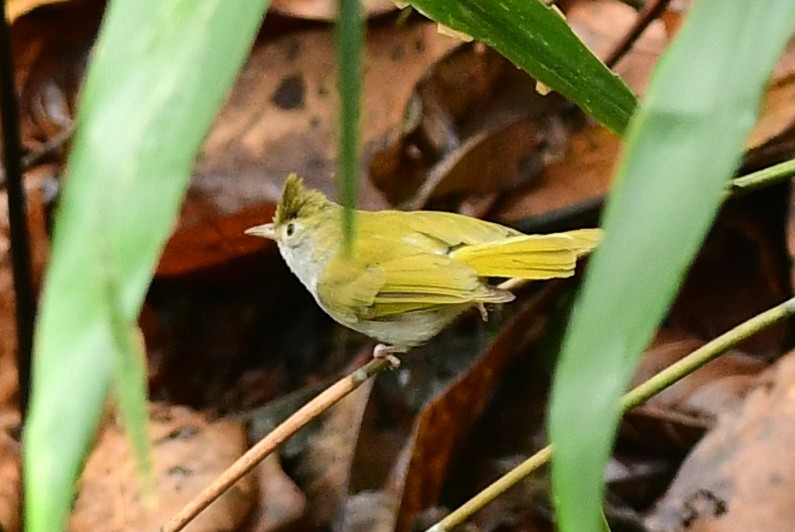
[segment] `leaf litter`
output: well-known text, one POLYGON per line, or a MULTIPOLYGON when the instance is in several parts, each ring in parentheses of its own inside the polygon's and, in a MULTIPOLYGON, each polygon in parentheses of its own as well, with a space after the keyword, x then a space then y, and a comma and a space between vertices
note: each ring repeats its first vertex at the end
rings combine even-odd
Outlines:
MULTIPOLYGON (((268 219, 284 176, 296 170, 313 186, 333 195, 335 108, 332 37, 329 19, 328 3, 279 2, 205 144, 179 220, 158 269, 141 322, 147 339, 156 458, 161 503, 157 514, 145 509, 123 435, 109 414, 83 477, 70 530, 153 529, 248 447, 255 432, 234 421, 300 390, 317 390, 341 373, 366 341, 331 324, 287 272, 271 244, 242 236, 242 229, 268 219)), ((470 315, 426 347, 409 356, 400 370, 380 378, 308 428, 201 519, 195 529, 268 530, 336 527, 349 530, 405 530, 434 521, 542 445, 546 388, 572 291, 566 287, 539 316, 509 307, 485 325, 470 315)), ((372 209, 399 206, 446 208, 532 229, 556 230, 594 222, 610 181, 621 141, 554 95, 540 97, 533 81, 485 47, 445 37, 417 14, 401 15, 384 5, 372 7, 366 55, 360 206, 372 209)), ((791 490, 787 450, 791 378, 790 331, 787 324, 763 333, 626 416, 608 475, 607 515, 612 522, 663 530, 704 527, 715 530, 784 529, 793 520, 785 503, 791 490)), ((638 381, 730 327, 792 294, 794 233, 788 183, 727 203, 666 323, 638 369, 638 381)), ((71 127, 76 93, 102 11, 101 1, 19 4, 14 34, 25 150, 34 154, 71 127)), ((0 522, 5 530, 18 530, 18 442, 10 271, 7 258, 0 265, 0 294, 0 421, 0 522)), ((759 123, 748 143, 745 170, 750 171, 793 156, 792 66, 795 49, 790 48, 773 76, 759 123)), ((480 529, 551 529, 546 477, 543 471, 474 518, 480 529)), ((568 20, 598 54, 606 57, 636 14, 620 1, 582 0, 569 3, 568 20)), ((47 222, 68 144, 57 144, 27 175, 37 280, 47 256, 47 222)), ((638 94, 642 92, 654 63, 674 33, 682 14, 671 6, 615 67, 638 94)), ((538 287, 529 287, 520 295, 532 299, 538 287)))

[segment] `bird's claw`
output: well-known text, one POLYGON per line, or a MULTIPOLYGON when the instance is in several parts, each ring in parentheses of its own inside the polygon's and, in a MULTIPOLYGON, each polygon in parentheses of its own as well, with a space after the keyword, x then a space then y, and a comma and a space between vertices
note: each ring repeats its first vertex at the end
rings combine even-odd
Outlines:
POLYGON ((388 362, 392 369, 397 369, 401 364, 400 360, 394 353, 396 352, 394 346, 388 346, 384 344, 377 344, 373 351, 373 357, 377 359, 384 359, 388 362))
POLYGON ((480 302, 475 305, 480 313, 481 318, 483 322, 488 322, 489 315, 484 303, 480 302))

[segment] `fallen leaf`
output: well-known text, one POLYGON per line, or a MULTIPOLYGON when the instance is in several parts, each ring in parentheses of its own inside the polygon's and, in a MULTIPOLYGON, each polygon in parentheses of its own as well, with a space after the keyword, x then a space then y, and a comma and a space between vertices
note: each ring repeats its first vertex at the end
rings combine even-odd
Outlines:
POLYGON ((405 117, 400 132, 385 148, 374 154, 369 170, 370 178, 393 204, 403 204, 410 209, 420 209, 432 200, 475 196, 510 189, 533 178, 549 153, 559 150, 556 125, 550 122, 561 119, 554 115, 564 106, 560 97, 542 97, 536 93, 533 80, 497 53, 478 42, 459 46, 435 63, 417 85, 411 98, 406 104, 405 117))
POLYGON ((307 498, 309 520, 313 527, 327 526, 340 515, 346 499, 353 461, 362 420, 373 384, 372 379, 344 398, 325 414, 320 427, 308 437, 308 443, 304 456, 298 465, 296 474, 307 498))
POLYGON ((21 464, 21 444, 7 433, 8 428, 3 422, 4 426, 0 428, 0 528, 5 532, 16 532, 20 530, 20 520, 21 484, 19 476, 21 464))
MULTIPOLYGON (((785 229, 787 221, 787 183, 730 201, 724 206, 692 266, 669 313, 668 322, 670 327, 682 330, 705 340, 711 339, 789 297, 790 291, 785 229)), ((782 352, 789 328, 788 323, 779 323, 742 342, 737 348, 748 354, 767 359, 777 356, 782 352)))
POLYGON ((305 496, 291 478, 283 471, 278 454, 272 454, 260 463, 255 470, 259 486, 259 503, 257 511, 259 516, 253 528, 254 532, 275 532, 286 530, 295 529, 306 516, 307 501, 305 496))
POLYGON ((9 22, 13 22, 18 18, 39 7, 66 1, 67 0, 8 0, 5 6, 6 18, 9 22))
MULTIPOLYGON (((746 392, 751 388, 757 379, 757 375, 767 367, 762 361, 735 350, 731 350, 675 383, 650 399, 646 405, 707 418, 715 418, 725 410, 731 410, 744 401, 746 392)), ((645 353, 630 384, 631 388, 645 381, 702 346, 706 342, 683 332, 670 329, 661 329, 650 347, 645 353)))
MULTIPOLYGON (((269 9, 274 12, 284 15, 313 20, 317 20, 332 21, 336 19, 337 4, 337 0, 272 0, 269 9)), ((369 17, 380 15, 398 9, 391 0, 362 0, 362 10, 369 17)))
MULTIPOLYGON (((596 55, 603 59, 607 57, 631 27, 638 16, 638 12, 624 3, 611 0, 589 0, 575 2, 566 12, 566 18, 573 30, 596 55)), ((629 51, 613 69, 636 94, 642 95, 649 80, 655 64, 667 45, 669 40, 662 21, 653 21, 634 43, 629 51)))
POLYGON ((735 531, 740 530, 790 530, 795 519, 791 502, 795 484, 795 462, 790 447, 795 437, 795 397, 792 392, 795 382, 795 356, 791 352, 778 361, 739 408, 724 412, 715 428, 707 434, 684 462, 668 491, 645 521, 649 530, 735 531))
POLYGON ((413 435, 394 468, 389 483, 389 491, 400 496, 400 508, 395 526, 395 530, 408 530, 419 514, 425 509, 436 505, 453 459, 462 446, 488 401, 490 392, 510 360, 528 346, 539 339, 543 330, 544 321, 541 316, 555 298, 555 285, 548 285, 540 295, 523 306, 516 316, 504 327, 489 347, 471 366, 467 371, 452 382, 422 409, 415 423, 413 435))
MULTIPOLYGON (((141 479, 129 448, 128 437, 120 427, 112 422, 106 422, 89 457, 79 483, 78 493, 68 528, 70 532, 97 531, 156 530, 170 520, 178 511, 243 454, 247 446, 245 431, 240 425, 228 420, 210 421, 203 415, 178 406, 151 405, 149 431, 153 449, 154 476, 157 488, 153 499, 141 494, 141 479)), ((199 515, 186 529, 192 532, 227 530, 236 530, 246 519, 256 497, 253 479, 247 475, 199 515)))
MULTIPOLYGON (((633 449, 652 449, 662 453, 668 452, 677 454, 689 451, 708 429, 714 426, 715 421, 722 412, 737 408, 744 400, 747 394, 756 384, 759 373, 767 367, 762 361, 737 351, 729 351, 657 394, 644 404, 627 413, 624 417, 621 428, 622 442, 634 442, 633 449)), ((663 328, 658 332, 654 341, 644 354, 629 387, 635 387, 704 345, 705 341, 681 331, 663 328)))
POLYGON ((517 223, 525 220, 542 219, 561 214, 569 215, 577 209, 588 209, 595 204, 599 204, 607 192, 612 179, 613 167, 621 145, 621 140, 602 126, 593 125, 570 135, 565 149, 559 156, 548 163, 533 182, 503 196, 502 200, 494 207, 494 218, 505 223, 517 223))

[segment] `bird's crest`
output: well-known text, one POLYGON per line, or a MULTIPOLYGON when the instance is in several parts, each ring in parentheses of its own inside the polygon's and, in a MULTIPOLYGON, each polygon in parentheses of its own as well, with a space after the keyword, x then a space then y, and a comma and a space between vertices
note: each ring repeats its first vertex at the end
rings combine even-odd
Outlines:
POLYGON ((303 217, 311 215, 327 206, 329 203, 328 199, 321 193, 317 191, 304 189, 303 180, 294 173, 289 175, 284 185, 281 198, 278 203, 274 219, 275 225, 280 225, 298 217, 303 217))

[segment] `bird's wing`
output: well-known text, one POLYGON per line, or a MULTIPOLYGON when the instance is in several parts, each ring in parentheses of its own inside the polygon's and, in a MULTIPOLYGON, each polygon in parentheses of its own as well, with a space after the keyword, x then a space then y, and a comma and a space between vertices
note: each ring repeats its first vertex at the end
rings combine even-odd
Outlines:
POLYGON ((403 257, 383 262, 379 266, 385 274, 385 283, 377 294, 369 318, 376 318, 404 312, 426 309, 442 305, 468 304, 478 302, 506 302, 513 299, 513 294, 493 288, 480 280, 473 269, 444 255, 422 253, 411 256, 403 257))
POLYGON ((317 296, 320 303, 328 312, 338 319, 350 323, 356 323, 374 303, 377 294, 385 282, 385 274, 383 270, 375 266, 362 267, 342 258, 331 260, 317 282, 317 296))
POLYGON ((403 242, 420 246, 422 251, 439 253, 463 244, 467 245, 496 241, 507 237, 522 235, 518 231, 501 225, 453 213, 430 211, 403 212, 399 211, 381 211, 377 212, 361 212, 357 222, 362 236, 378 239, 380 237, 387 239, 391 242, 403 242))
POLYGON ((483 302, 506 302, 513 299, 513 294, 491 287, 480 279, 475 269, 448 256, 449 251, 459 246, 493 241, 522 234, 510 228, 456 214, 430 211, 405 212, 395 211, 381 211, 376 213, 361 212, 358 218, 358 233, 354 264, 341 257, 331 260, 318 284, 318 299, 327 310, 339 318, 352 323, 364 319, 374 319, 405 312, 423 310, 439 306, 483 302))
POLYGON ((444 305, 466 304, 478 302, 489 302, 500 303, 512 300, 514 296, 509 292, 494 288, 481 281, 473 269, 442 255, 427 253, 419 253, 412 255, 386 260, 363 268, 358 268, 342 258, 335 259, 329 265, 318 283, 318 298, 324 307, 345 321, 354 322, 364 319, 375 319, 406 312, 423 310, 444 305))

